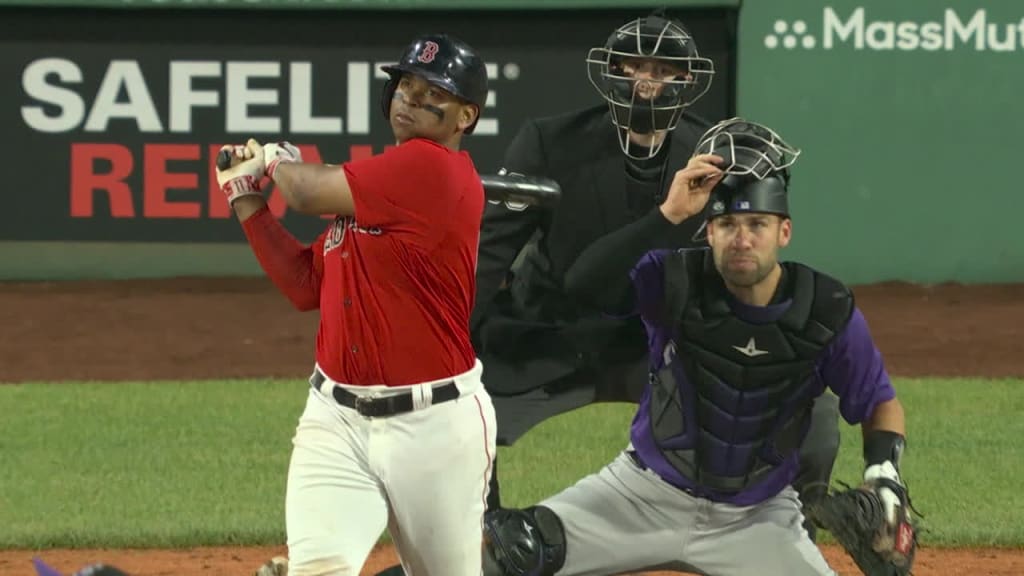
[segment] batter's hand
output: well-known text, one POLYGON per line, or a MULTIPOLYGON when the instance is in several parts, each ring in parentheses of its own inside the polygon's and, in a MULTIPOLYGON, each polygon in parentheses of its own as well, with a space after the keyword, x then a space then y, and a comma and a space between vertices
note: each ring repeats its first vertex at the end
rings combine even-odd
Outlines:
POLYGON ((678 224, 690 217, 702 212, 712 190, 718 183, 724 175, 721 169, 716 165, 724 161, 722 157, 711 154, 703 154, 692 157, 685 168, 676 172, 669 190, 666 200, 661 204, 660 209, 664 216, 674 224, 678 224))
POLYGON ((303 162, 300 150, 297 147, 286 141, 264 144, 263 149, 266 175, 273 179, 277 168, 280 163, 299 163, 303 162))
POLYGON ((265 174, 264 148, 255 139, 249 139, 245 146, 236 146, 226 145, 220 149, 231 152, 232 166, 225 170, 217 170, 217 179, 222 191, 227 198, 229 205, 242 196, 262 194, 260 183, 265 174))

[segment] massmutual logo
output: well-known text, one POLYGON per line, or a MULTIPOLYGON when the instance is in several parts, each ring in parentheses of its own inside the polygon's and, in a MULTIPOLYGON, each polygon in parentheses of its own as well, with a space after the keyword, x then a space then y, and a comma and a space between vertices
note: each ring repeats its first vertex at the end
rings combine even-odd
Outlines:
POLYGON ((1017 22, 993 21, 983 8, 970 13, 950 8, 928 20, 898 21, 872 18, 862 6, 848 13, 841 13, 829 6, 825 6, 820 22, 809 20, 775 20, 771 33, 765 35, 764 44, 767 49, 831 50, 849 46, 857 50, 888 51, 941 51, 966 50, 1000 52, 1024 51, 1024 17, 1017 22))

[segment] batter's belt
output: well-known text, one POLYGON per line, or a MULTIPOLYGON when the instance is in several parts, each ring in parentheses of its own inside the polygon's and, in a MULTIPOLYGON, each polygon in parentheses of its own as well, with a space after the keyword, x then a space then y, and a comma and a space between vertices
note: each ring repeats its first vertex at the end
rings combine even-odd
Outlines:
MULTIPOLYGON (((414 409, 413 392, 407 392, 382 396, 364 396, 355 394, 340 386, 331 386, 331 394, 338 404, 355 410, 360 414, 366 417, 385 417, 413 411, 414 409)), ((432 388, 432 397, 431 406, 456 399, 460 396, 460 392, 454 381, 450 381, 444 384, 432 388)), ((319 391, 323 391, 321 387, 327 380, 326 376, 317 367, 310 379, 310 383, 313 388, 319 391)))

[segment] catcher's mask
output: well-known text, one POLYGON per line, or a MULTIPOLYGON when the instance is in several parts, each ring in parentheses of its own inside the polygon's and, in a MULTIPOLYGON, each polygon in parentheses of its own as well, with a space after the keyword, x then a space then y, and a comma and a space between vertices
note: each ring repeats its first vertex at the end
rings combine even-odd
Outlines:
MULTIPOLYGON (((617 126, 620 146, 627 155, 636 158, 630 151, 628 136, 630 131, 645 134, 675 129, 684 109, 706 94, 715 72, 712 60, 700 56, 693 38, 680 22, 665 17, 659 12, 632 21, 614 30, 603 46, 590 49, 587 56, 588 76, 591 83, 608 104, 613 122, 617 126), (632 61, 649 59, 679 69, 680 73, 671 77, 657 78, 637 77, 626 68, 632 61)), ((653 146, 646 157, 653 157, 661 147, 653 146)))
POLYGON ((786 218, 790 217, 788 202, 789 169, 795 162, 801 151, 787 144, 777 133, 763 125, 738 118, 732 118, 716 124, 702 136, 696 147, 695 154, 714 154, 723 158, 722 168, 725 176, 713 189, 708 201, 709 206, 707 216, 709 220, 725 214, 753 212, 775 214, 786 218))
POLYGON ((381 104, 386 119, 390 120, 391 102, 402 74, 411 74, 419 76, 465 101, 476 105, 479 109, 476 120, 465 131, 466 135, 473 132, 486 103, 488 90, 488 79, 484 62, 470 46, 458 38, 445 34, 429 34, 415 39, 404 51, 396 64, 381 67, 390 77, 383 91, 381 104))

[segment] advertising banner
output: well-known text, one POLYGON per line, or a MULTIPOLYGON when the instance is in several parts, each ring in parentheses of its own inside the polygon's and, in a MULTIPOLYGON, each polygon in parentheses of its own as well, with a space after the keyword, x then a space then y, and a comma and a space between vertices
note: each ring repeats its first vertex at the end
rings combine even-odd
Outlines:
MULTIPOLYGON (((6 134, 2 141, 9 201, 0 240, 33 241, 181 242, 236 242, 245 241, 216 183, 212 159, 222 144, 287 139, 302 149, 305 160, 338 163, 379 153, 394 142, 379 103, 386 77, 379 67, 394 60, 413 37, 424 30, 445 30, 470 42, 486 60, 491 89, 476 132, 462 141, 483 174, 499 171, 505 147, 525 119, 603 103, 586 78, 585 56, 589 47, 602 44, 614 27, 647 12, 606 12, 539 16, 425 15, 396 23, 394 16, 358 13, 312 18, 307 11, 293 15, 212 15, 197 11, 156 17, 157 12, 112 13, 91 23, 87 32, 52 10, 32 21, 5 20, 4 59, 0 60, 0 104, 6 134), (48 31, 38 38, 26 31, 35 25, 48 31)), ((718 77, 695 111, 712 119, 722 118, 732 109, 731 20, 725 12, 682 13, 704 52, 716 61, 718 77)), ((309 241, 324 228, 324 220, 289 212, 275 190, 268 195, 273 210, 299 238, 309 241)))
POLYGON ((1021 148, 1019 135, 1024 128, 1024 3, 974 0, 893 2, 885 0, 813 3, 794 0, 744 2, 740 15, 738 113, 773 125, 804 153, 793 168, 794 238, 787 257, 807 260, 854 283, 890 280, 992 282, 1024 280, 1024 242, 1019 242, 1018 220, 1024 204, 1016 174, 1021 148))

